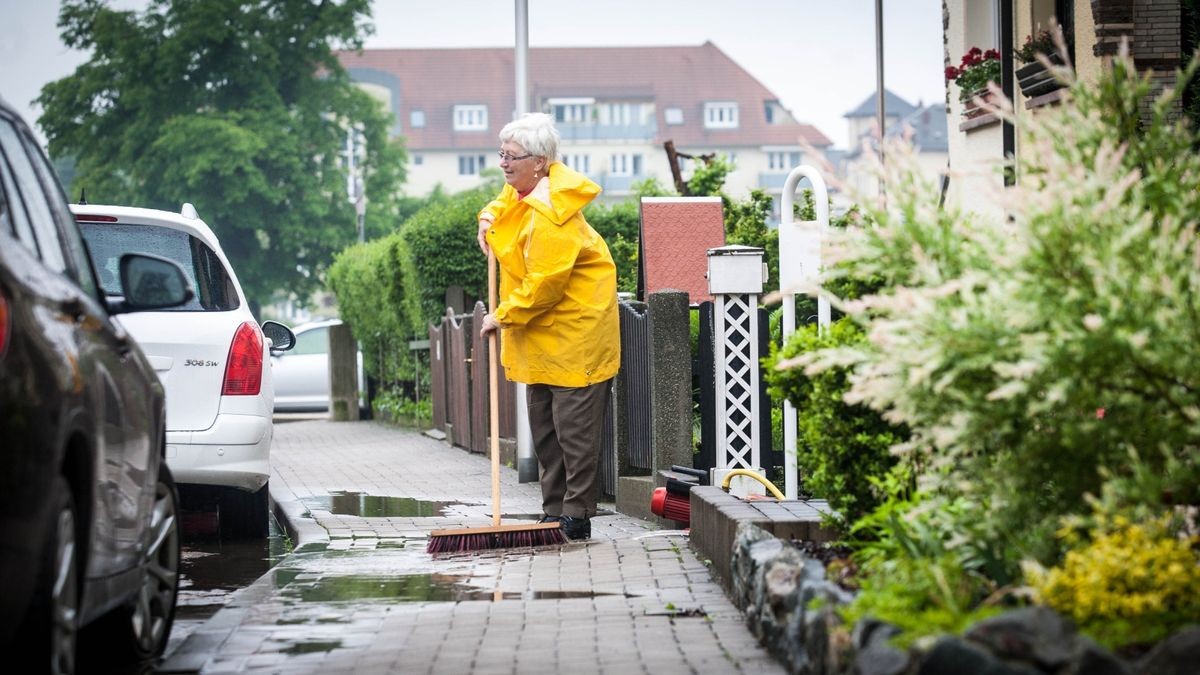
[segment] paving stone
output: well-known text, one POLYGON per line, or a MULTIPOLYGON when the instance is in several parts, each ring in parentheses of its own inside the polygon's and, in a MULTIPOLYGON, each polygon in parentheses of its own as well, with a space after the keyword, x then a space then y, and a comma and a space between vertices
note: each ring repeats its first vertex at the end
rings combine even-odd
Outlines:
MULTIPOLYGON (((202 672, 325 673, 547 673, 781 673, 785 671, 757 643, 709 571, 680 535, 637 537, 658 531, 655 525, 614 512, 609 504, 593 522, 591 541, 537 549, 513 549, 430 556, 423 552, 429 531, 490 523, 490 466, 488 460, 420 434, 370 422, 336 423, 320 419, 277 424, 272 451, 272 496, 278 501, 328 498, 336 492, 456 503, 439 514, 426 517, 365 517, 309 507, 312 519, 326 536, 316 547, 304 546, 277 567, 291 574, 269 574, 241 593, 200 630, 189 656, 209 654, 202 672), (400 597, 403 578, 445 580, 446 587, 470 599, 400 597), (671 616, 666 605, 697 609, 703 616, 671 616), (344 599, 334 591, 352 589, 344 599)), ((539 486, 519 483, 515 470, 501 469, 502 511, 506 514, 540 514, 539 486)), ((742 515, 747 509, 731 504, 723 507, 742 515)))

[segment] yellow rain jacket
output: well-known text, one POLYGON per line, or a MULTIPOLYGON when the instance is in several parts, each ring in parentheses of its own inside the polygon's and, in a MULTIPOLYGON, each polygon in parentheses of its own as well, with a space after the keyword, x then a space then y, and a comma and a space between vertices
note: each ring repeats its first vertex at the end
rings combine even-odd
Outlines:
POLYGON ((509 184, 479 215, 493 220, 486 237, 501 266, 499 301, 493 316, 501 326, 502 363, 510 380, 530 384, 581 387, 611 379, 620 366, 620 340, 616 288, 616 268, 605 241, 584 219, 581 209, 600 193, 599 185, 557 161, 523 200, 509 184))

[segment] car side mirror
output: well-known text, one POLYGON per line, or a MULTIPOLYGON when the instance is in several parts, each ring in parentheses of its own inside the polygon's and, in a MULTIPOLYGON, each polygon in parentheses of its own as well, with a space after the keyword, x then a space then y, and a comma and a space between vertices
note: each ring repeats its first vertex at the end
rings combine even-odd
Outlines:
POLYGON ((160 256, 138 253, 127 253, 120 258, 119 274, 124 296, 109 302, 110 313, 117 314, 175 307, 185 304, 195 296, 193 289, 183 270, 176 262, 160 256))
POLYGON ((294 348, 296 341, 296 336, 292 330, 279 322, 269 320, 263 322, 261 326, 264 336, 272 341, 270 350, 273 356, 294 348))

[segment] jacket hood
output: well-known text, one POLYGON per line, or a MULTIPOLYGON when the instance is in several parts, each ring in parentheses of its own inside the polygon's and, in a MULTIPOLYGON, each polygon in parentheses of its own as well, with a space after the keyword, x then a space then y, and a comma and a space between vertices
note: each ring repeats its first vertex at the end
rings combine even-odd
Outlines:
POLYGON ((548 175, 540 180, 526 200, 529 205, 557 225, 562 225, 600 194, 602 188, 582 174, 575 171, 560 162, 555 162, 550 165, 548 175))

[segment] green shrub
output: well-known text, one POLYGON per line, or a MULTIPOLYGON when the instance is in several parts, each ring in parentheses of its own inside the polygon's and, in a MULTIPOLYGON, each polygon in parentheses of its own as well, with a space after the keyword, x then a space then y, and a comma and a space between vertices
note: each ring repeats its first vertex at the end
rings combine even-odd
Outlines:
POLYGON ((398 380, 402 373, 397 372, 397 361, 392 355, 401 350, 407 354, 406 340, 423 331, 419 313, 416 273, 406 242, 398 233, 368 242, 352 245, 337 255, 327 274, 328 285, 337 297, 340 317, 348 323, 364 354, 364 368, 370 376, 385 381, 398 380))
POLYGON ((611 204, 590 204, 584 210, 584 215, 588 222, 606 241, 617 268, 619 291, 636 292, 637 281, 638 247, 640 224, 640 210, 639 203, 635 198, 611 204))
POLYGON ((832 235, 833 274, 857 279, 879 278, 885 285, 876 293, 841 306, 867 329, 868 341, 801 354, 797 365, 809 369, 850 368, 848 402, 864 404, 911 431, 911 439, 895 448, 920 469, 918 480, 931 511, 962 499, 981 506, 969 519, 987 521, 977 534, 995 538, 976 547, 1006 553, 1005 574, 1015 577, 1018 560, 1027 555, 1052 564, 1062 547, 1051 535, 1065 515, 1087 512, 1086 495, 1099 494, 1104 483, 1127 475, 1127 456, 1135 448, 1154 471, 1167 472, 1166 458, 1194 456, 1200 443, 1200 323, 1200 156, 1192 151, 1196 131, 1168 119, 1171 92, 1155 104, 1151 122, 1140 123, 1139 104, 1151 86, 1120 59, 1096 86, 1074 84, 1069 104, 1015 120, 1023 136, 1019 184, 1003 193, 1005 219, 939 209, 936 186, 921 179, 899 147, 888 153, 886 208, 871 207, 871 226, 832 235))
POLYGON ((831 368, 808 377, 800 368, 780 369, 775 366, 803 353, 825 348, 857 344, 866 340, 862 330, 847 319, 832 323, 828 331, 821 332, 814 323, 800 327, 782 349, 776 349, 773 343, 766 373, 772 398, 789 400, 798 411, 797 434, 797 464, 806 492, 826 499, 842 518, 852 522, 879 506, 884 496, 873 481, 882 478, 897 461, 889 452, 890 447, 906 438, 904 430, 886 423, 878 413, 862 405, 846 403, 842 398, 850 386, 845 368, 831 368))
POLYGON ((414 214, 403 226, 401 232, 410 249, 418 283, 421 316, 424 321, 436 323, 445 313, 445 292, 451 286, 462 287, 466 295, 486 301, 487 287, 487 264, 477 244, 477 214, 496 195, 496 190, 485 187, 458 193, 444 200, 432 203, 414 214))
POLYGON ((1169 526, 1170 518, 1161 518, 1140 524, 1119 516, 1091 532, 1090 540, 1077 542, 1060 564, 1047 570, 1031 565, 1025 570, 1041 602, 1073 618, 1083 631, 1107 646, 1117 648, 1132 645, 1149 645, 1200 618, 1200 555, 1197 551, 1200 537, 1180 537, 1169 526))

